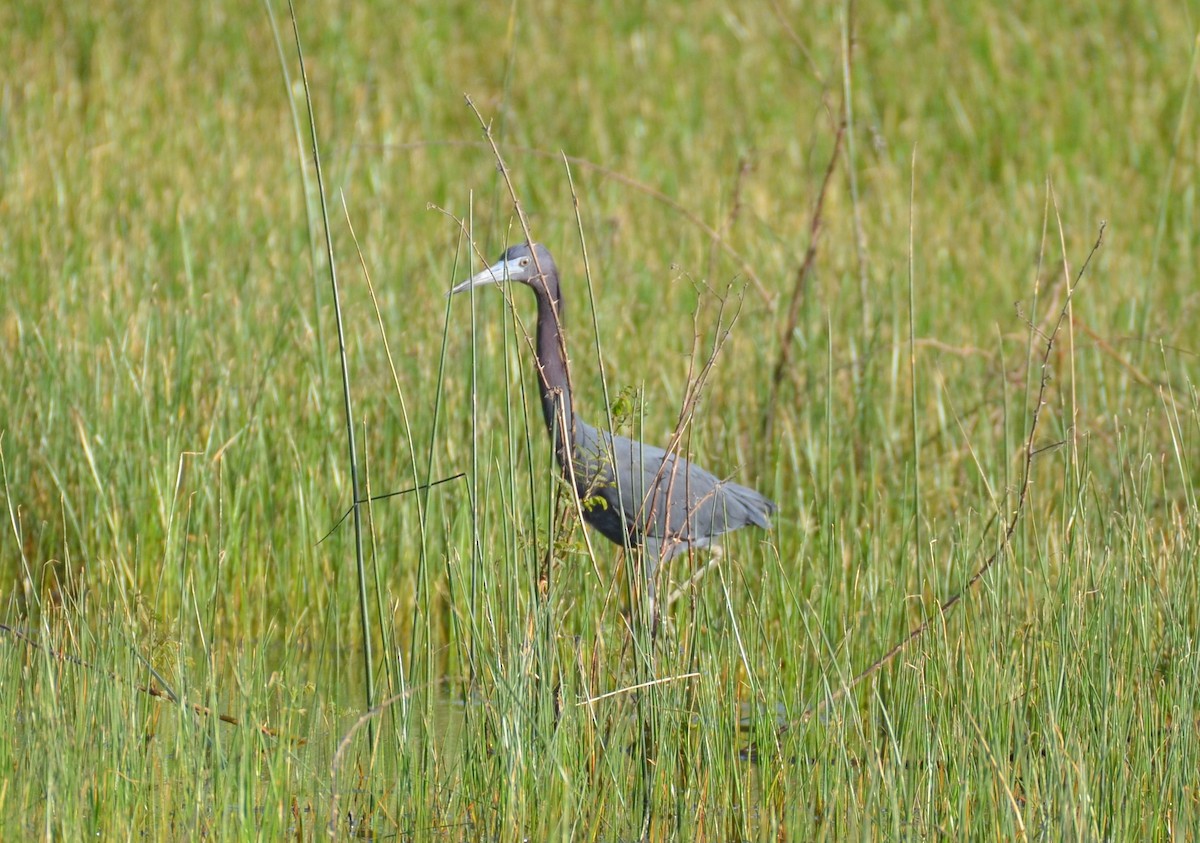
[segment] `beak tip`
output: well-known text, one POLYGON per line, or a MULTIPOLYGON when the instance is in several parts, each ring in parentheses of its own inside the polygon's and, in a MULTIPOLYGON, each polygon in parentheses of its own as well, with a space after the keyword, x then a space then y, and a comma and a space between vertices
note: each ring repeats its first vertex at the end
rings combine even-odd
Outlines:
POLYGON ((484 270, 457 284, 446 293, 447 298, 466 291, 488 285, 500 283, 501 278, 506 278, 507 274, 502 265, 498 264, 484 270))

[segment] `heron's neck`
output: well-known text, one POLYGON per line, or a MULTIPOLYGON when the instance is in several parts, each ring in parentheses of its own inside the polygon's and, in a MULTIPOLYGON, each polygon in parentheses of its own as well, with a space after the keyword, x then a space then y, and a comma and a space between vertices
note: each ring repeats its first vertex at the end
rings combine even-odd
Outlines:
POLYGON ((561 465, 566 466, 570 459, 574 420, 567 361, 560 321, 563 317, 563 303, 561 295, 556 288, 549 293, 536 289, 538 310, 536 348, 543 414, 546 426, 553 439, 556 455, 561 465))

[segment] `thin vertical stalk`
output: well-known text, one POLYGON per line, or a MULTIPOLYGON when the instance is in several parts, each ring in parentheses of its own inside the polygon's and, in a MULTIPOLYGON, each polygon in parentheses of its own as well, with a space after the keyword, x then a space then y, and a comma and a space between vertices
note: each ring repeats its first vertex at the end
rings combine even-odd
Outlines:
MULTIPOLYGON (((284 89, 293 126, 293 132, 300 164, 299 172, 306 223, 306 235, 312 264, 313 304, 313 325, 318 349, 324 348, 324 336, 319 313, 319 281, 316 269, 319 251, 313 236, 314 224, 308 176, 304 166, 304 151, 303 134, 293 95, 292 79, 287 67, 286 58, 270 0, 263 0, 266 10, 277 52, 284 83, 284 89)), ((324 357, 317 353, 316 360, 322 386, 326 383, 326 365, 324 357)))
POLYGON ((846 0, 841 18, 841 48, 844 118, 846 127, 847 167, 851 197, 856 253, 860 285, 860 298, 864 336, 868 333, 872 319, 868 286, 867 258, 865 237, 859 200, 856 166, 852 73, 853 26, 854 0, 846 0))
POLYGON ((921 559, 921 526, 920 429, 918 413, 918 389, 915 360, 915 269, 914 246, 915 214, 915 173, 917 149, 914 143, 911 160, 910 179, 909 230, 908 247, 909 360, 910 378, 910 405, 914 470, 914 495, 913 504, 914 526, 914 557, 919 570, 921 559))
MULTIPOLYGON (((1070 420, 1068 426, 1071 458, 1072 480, 1074 484, 1073 495, 1081 482, 1077 431, 1078 427, 1078 410, 1073 309, 1073 301, 1068 297, 1067 306, 1067 355, 1070 373, 1070 420)), ((1064 229, 1058 207, 1056 196, 1051 185, 1050 195, 1054 209, 1062 255, 1063 283, 1069 293, 1071 286, 1071 274, 1064 229)))
MULTIPOLYGON (((352 223, 343 192, 341 199, 348 230, 352 239, 372 302, 386 358, 388 362, 399 403, 412 470, 421 540, 419 554, 423 558, 425 554, 427 529, 426 522, 426 502, 420 493, 423 485, 418 474, 416 452, 413 443, 412 428, 378 300, 368 267, 352 223)), ((382 620, 387 616, 383 608, 382 590, 379 582, 373 514, 371 507, 369 456, 364 450, 368 513, 372 526, 371 536, 373 565, 376 581, 376 595, 383 639, 384 656, 390 678, 392 658, 398 663, 399 675, 399 686, 389 681, 389 690, 392 695, 400 694, 401 719, 403 726, 401 737, 406 737, 409 720, 409 690, 405 684, 405 667, 403 658, 395 644, 394 625, 392 639, 388 642, 382 620)), ((366 444, 366 424, 364 419, 364 443, 366 444)))
MULTIPOLYGON (((289 0, 289 7, 301 76, 305 94, 312 153, 316 177, 335 314, 342 380, 347 446, 352 490, 355 555, 359 586, 359 597, 364 659, 363 664, 366 683, 366 709, 372 709, 374 695, 373 664, 363 542, 363 532, 352 403, 344 329, 334 252, 323 178, 317 133, 309 83, 305 67, 301 41, 293 1, 289 0)), ((375 744, 374 725, 371 721, 368 725, 368 741, 373 750, 375 744)))
MULTIPOLYGON (((1155 231, 1149 269, 1146 277, 1151 278, 1156 277, 1161 253, 1161 247, 1166 231, 1169 198, 1177 162, 1182 146, 1185 128, 1192 125, 1186 117, 1188 112, 1200 59, 1200 32, 1197 32, 1194 38, 1187 80, 1181 99, 1179 116, 1173 136, 1171 152, 1163 178, 1156 217, 1155 231)), ((1154 308, 1143 305, 1136 335, 1140 338, 1145 338, 1148 330, 1148 320, 1154 308)), ((1139 363, 1143 358, 1140 349, 1136 358, 1139 363)), ((1139 290, 1146 291, 1149 285, 1139 285, 1139 290)))

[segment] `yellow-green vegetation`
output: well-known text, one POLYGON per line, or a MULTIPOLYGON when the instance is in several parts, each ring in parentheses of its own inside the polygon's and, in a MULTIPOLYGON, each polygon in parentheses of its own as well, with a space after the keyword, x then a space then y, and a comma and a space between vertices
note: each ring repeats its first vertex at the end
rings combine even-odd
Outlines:
MULTIPOLYGON (((364 506, 365 602, 361 601, 351 518, 318 543, 352 501, 335 316, 299 61, 286 6, 245 3, 13 2, 0 5, 0 437, 5 526, 0 536, 0 839, 320 839, 333 832, 405 840, 1190 839, 1200 818, 1200 680, 1197 337, 1200 225, 1196 2, 990 3, 303 3, 298 10, 338 272, 363 492, 378 495, 466 472, 462 479, 364 506), (721 560, 674 604, 655 642, 630 606, 630 559, 579 526, 551 462, 527 340, 533 297, 491 289, 447 302, 443 292, 524 235, 467 93, 492 129, 535 238, 549 245, 562 271, 578 413, 660 445, 670 440, 694 378, 738 311, 681 441, 701 465, 756 487, 780 503, 775 529, 730 535, 721 560), (844 685, 927 617, 929 630, 847 694, 844 685), (798 282, 827 168, 834 157, 811 270, 798 282), (373 643, 375 716, 368 718, 362 611, 373 643), (951 612, 938 610, 997 551, 997 563, 951 612), (1068 295, 1106 220, 1104 240, 1070 300, 1068 295), (1018 513, 1027 449, 1035 452, 1027 495, 1018 513), (1041 367, 1055 319, 1071 310, 1041 367), (1046 403, 1028 440, 1042 377, 1046 403)), ((708 558, 675 560, 677 585, 708 558)))

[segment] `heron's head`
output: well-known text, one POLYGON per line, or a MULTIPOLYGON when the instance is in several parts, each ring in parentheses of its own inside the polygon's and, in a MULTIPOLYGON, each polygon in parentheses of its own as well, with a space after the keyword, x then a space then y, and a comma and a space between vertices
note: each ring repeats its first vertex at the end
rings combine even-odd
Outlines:
POLYGON ((538 290, 549 292, 551 288, 557 286, 557 268, 548 250, 540 244, 529 245, 522 243, 511 247, 492 265, 452 288, 448 295, 452 295, 483 286, 511 282, 519 282, 538 290))

